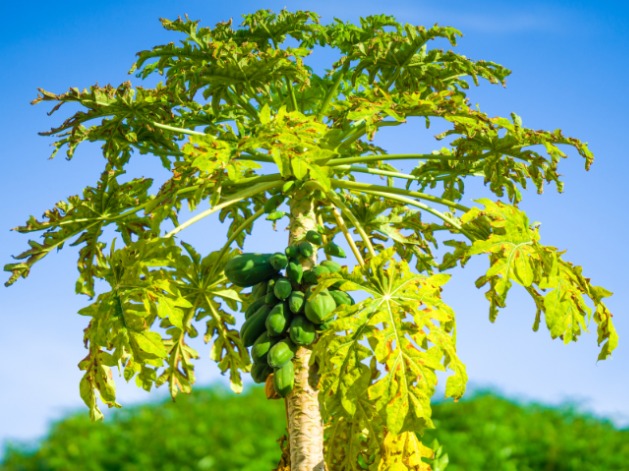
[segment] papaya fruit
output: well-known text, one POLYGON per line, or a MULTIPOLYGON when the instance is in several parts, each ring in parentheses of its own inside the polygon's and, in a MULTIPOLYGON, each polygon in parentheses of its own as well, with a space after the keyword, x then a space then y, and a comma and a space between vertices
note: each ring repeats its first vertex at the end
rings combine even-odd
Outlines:
POLYGON ((245 319, 249 319, 258 309, 264 305, 265 305, 265 299, 266 298, 262 297, 257 299, 250 304, 245 311, 244 316, 245 314, 245 319))
POLYGON ((346 305, 354 305, 355 303, 354 299, 347 293, 341 290, 329 290, 329 294, 333 297, 335 302, 337 306, 346 305))
POLYGON ((269 259, 270 264, 278 271, 285 268, 287 266, 288 262, 288 257, 283 253, 278 252, 271 255, 269 259))
POLYGON ((274 370, 265 362, 260 362, 258 363, 254 363, 251 370, 251 375, 254 382, 259 384, 265 382, 267 378, 274 370))
POLYGON ((313 272, 312 269, 308 269, 303 272, 302 280, 304 283, 311 284, 316 284, 317 280, 316 276, 313 272))
POLYGON ((320 263, 320 266, 322 266, 326 268, 330 273, 335 273, 339 272, 342 268, 340 264, 334 261, 330 260, 325 260, 320 263))
POLYGON ((310 321, 316 324, 320 324, 324 322, 333 315, 333 313, 336 308, 336 303, 334 299, 330 294, 329 291, 324 289, 316 295, 308 297, 305 303, 304 313, 310 321))
POLYGON ((266 293, 267 287, 267 283, 268 282, 264 281, 257 284, 252 288, 251 295, 253 299, 257 299, 264 296, 266 293))
POLYGON ((234 257, 227 262, 224 270, 225 274, 229 281, 238 286, 245 287, 250 287, 267 280, 277 275, 277 270, 271 264, 269 260, 272 254, 244 253, 234 257))
POLYGON ((274 373, 272 373, 266 378, 264 389, 265 395, 268 400, 278 400, 283 398, 277 392, 275 388, 274 381, 274 373))
POLYGON ((319 277, 330 272, 325 266, 319 265, 304 272, 303 279, 304 282, 312 284, 316 284, 319 277))
POLYGON ((295 261, 289 261, 288 265, 286 269, 286 275, 289 280, 297 284, 301 283, 303 275, 303 268, 301 264, 295 261))
POLYGON ((279 301, 275 295, 273 291, 271 291, 266 294, 264 298, 265 303, 270 306, 274 306, 279 301))
POLYGON ((275 297, 283 301, 287 299, 290 295, 292 291, 292 286, 290 281, 286 278, 279 278, 276 282, 274 286, 274 293, 275 297))
POLYGON ((316 326, 304 316, 300 315, 294 317, 290 324, 289 335, 292 342, 296 345, 307 346, 313 343, 316 337, 316 326))
POLYGON ((300 291, 292 291, 288 299, 288 305, 291 312, 295 314, 300 313, 303 309, 305 298, 305 294, 300 291))
POLYGON ((288 361, 280 368, 276 370, 273 375, 273 384, 274 388, 279 395, 283 397, 289 394, 292 390, 294 386, 294 378, 295 380, 294 367, 292 361, 288 361))
POLYGON ((322 236, 318 231, 314 230, 308 230, 305 236, 306 241, 307 241, 314 245, 318 246, 322 245, 323 241, 322 236))
POLYGON ((298 247, 295 245, 290 245, 285 248, 285 252, 286 256, 290 259, 295 259, 298 257, 299 253, 298 247))
POLYGON ((284 302, 280 302, 272 308, 265 320, 266 331, 270 337, 278 337, 285 333, 290 323, 292 317, 290 311, 284 302))
POLYGON ((274 285, 276 281, 277 278, 275 277, 270 279, 267 282, 266 294, 273 292, 274 285))
POLYGON ((318 278, 323 275, 331 273, 329 269, 324 265, 318 265, 314 267, 313 266, 312 270, 317 278, 318 278))
POLYGON ((277 341, 269 337, 265 330, 255 341, 251 348, 251 357, 254 362, 266 362, 266 358, 268 353, 270 349, 277 341))
POLYGON ((323 248, 325 253, 328 255, 340 258, 346 258, 346 255, 344 250, 339 246, 333 242, 328 242, 323 248))
POLYGON ((299 254, 301 257, 306 258, 312 257, 315 251, 313 245, 306 241, 302 241, 297 246, 299 254))
POLYGON ((272 345, 268 352, 267 357, 267 363, 273 368, 281 368, 286 362, 290 362, 294 356, 294 345, 288 339, 284 339, 272 345))
POLYGON ((282 204, 286 197, 282 194, 276 194, 267 200, 264 205, 264 212, 266 213, 270 213, 274 211, 282 204))
POLYGON ((245 347, 249 347, 253 345, 255 341, 265 330, 267 316, 270 314, 271 308, 264 303, 249 319, 246 319, 240 330, 240 335, 245 347))

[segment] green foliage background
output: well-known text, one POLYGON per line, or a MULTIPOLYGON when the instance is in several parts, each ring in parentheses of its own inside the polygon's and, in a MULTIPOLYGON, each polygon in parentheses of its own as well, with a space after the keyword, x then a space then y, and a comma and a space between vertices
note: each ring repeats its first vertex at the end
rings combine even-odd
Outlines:
MULTIPOLYGON (((0 467, 1 471, 55 471, 224 470, 267 471, 275 466, 280 454, 277 439, 284 433, 285 421, 282 401, 267 401, 261 388, 250 388, 240 397, 220 389, 197 389, 193 394, 179 396, 176 403, 168 402, 130 407, 117 412, 103 423, 92 423, 85 414, 73 415, 55 424, 49 435, 37 449, 22 445, 10 445, 5 450, 5 460, 0 467)), ((438 430, 426 433, 426 444, 436 438, 449 456, 448 471, 524 471, 533 470, 556 471, 614 471, 626 469, 629 461, 629 429, 616 430, 610 422, 579 413, 572 405, 556 409, 538 405, 520 405, 491 393, 477 393, 457 404, 449 402, 435 404, 433 417, 438 430)))

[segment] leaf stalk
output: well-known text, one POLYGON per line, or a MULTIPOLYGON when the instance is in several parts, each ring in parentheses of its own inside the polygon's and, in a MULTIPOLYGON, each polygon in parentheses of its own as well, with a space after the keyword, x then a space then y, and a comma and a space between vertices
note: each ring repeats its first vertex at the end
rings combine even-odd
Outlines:
POLYGON ((164 236, 167 238, 172 237, 186 228, 212 214, 252 196, 276 188, 282 184, 279 182, 272 182, 268 183, 261 183, 233 195, 230 199, 208 209, 189 219, 175 228, 164 236))

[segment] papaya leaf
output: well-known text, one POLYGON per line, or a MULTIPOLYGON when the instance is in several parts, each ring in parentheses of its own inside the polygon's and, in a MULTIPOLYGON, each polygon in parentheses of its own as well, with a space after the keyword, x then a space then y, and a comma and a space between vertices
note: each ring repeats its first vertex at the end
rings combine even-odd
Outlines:
POLYGON ((103 141, 103 153, 111 167, 121 171, 130 158, 133 150, 137 150, 141 153, 153 153, 159 157, 163 166, 168 169, 172 164, 173 157, 179 154, 178 142, 182 137, 182 133, 175 130, 179 127, 185 127, 186 112, 172 113, 176 104, 172 102, 172 96, 166 88, 157 86, 154 90, 141 87, 133 88, 130 82, 125 82, 117 87, 109 85, 102 87, 95 85, 82 91, 72 87, 67 93, 57 95, 39 88, 40 95, 34 100, 33 104, 50 101, 57 103, 49 114, 56 112, 63 105, 69 103, 82 105, 83 110, 76 112, 62 124, 41 135, 55 135, 59 138, 54 145, 53 157, 65 146, 67 158, 71 159, 80 143, 103 141), (166 123, 172 125, 168 128, 158 126, 166 123))
POLYGON ((213 252, 204 257, 200 256, 192 246, 186 244, 185 248, 188 255, 181 258, 178 266, 179 288, 182 294, 194 308, 188 315, 198 321, 207 317, 206 324, 206 332, 204 338, 206 342, 212 342, 210 356, 212 360, 216 361, 222 373, 229 372, 231 388, 236 392, 241 392, 242 386, 241 371, 248 371, 250 364, 250 358, 247 350, 244 346, 237 330, 232 328, 235 323, 234 317, 223 308, 222 302, 232 310, 236 310, 238 303, 242 301, 238 291, 227 285, 228 281, 222 270, 223 264, 239 252, 234 251, 227 253, 221 261, 219 252, 213 252))
POLYGON ((94 278, 102 278, 104 259, 103 250, 107 244, 101 238, 104 227, 113 223, 125 242, 130 242, 133 237, 144 236, 150 222, 139 213, 148 197, 147 192, 152 183, 151 179, 138 179, 125 183, 119 183, 115 172, 102 172, 98 186, 85 188, 82 197, 75 195, 56 204, 54 208, 45 212, 41 221, 31 216, 25 226, 18 226, 14 230, 23 233, 39 231, 43 232, 43 243, 30 241, 31 248, 15 257, 19 262, 6 265, 4 270, 12 272, 11 278, 4 285, 9 286, 19 278, 28 276, 33 265, 54 250, 60 249, 67 243, 74 246, 81 246, 78 263, 79 275, 76 285, 77 293, 94 296, 94 278))
POLYGON ((432 450, 423 444, 416 434, 411 432, 404 432, 399 434, 387 433, 384 439, 383 446, 385 453, 378 465, 377 470, 414 471, 432 471, 431 466, 423 460, 432 458, 434 454, 432 450))
POLYGON ((465 257, 484 253, 489 255, 490 266, 486 273, 476 281, 477 287, 490 286, 485 295, 490 302, 490 320, 495 321, 499 308, 505 307, 507 294, 513 282, 520 284, 532 295, 537 308, 535 329, 543 315, 552 338, 560 338, 566 343, 576 340, 592 320, 597 324, 598 343, 601 348, 599 359, 608 357, 616 346, 618 338, 612 322, 612 316, 602 300, 612 294, 602 288, 594 286, 583 276, 581 267, 573 265, 562 258, 563 253, 553 247, 541 245, 538 228, 531 225, 525 214, 514 206, 483 199, 478 201, 484 208, 474 208, 460 218, 466 225, 472 227, 479 224, 486 228, 486 223, 490 223, 490 234, 485 238, 476 240, 466 251, 465 257), (595 314, 591 313, 593 305, 595 314))
POLYGON ((321 381, 321 396, 331 409, 342 410, 345 416, 352 417, 357 413, 356 398, 366 396, 377 414, 375 419, 394 436, 410 431, 419 432, 431 424, 430 398, 434 393, 437 380, 435 372, 448 368, 454 372, 447 386, 448 395, 457 398, 463 394, 467 377, 464 368, 457 355, 453 336, 454 316, 452 311, 440 298, 441 287, 448 279, 447 275, 424 276, 412 273, 407 262, 394 260, 394 248, 389 248, 367 261, 364 267, 358 267, 350 274, 344 273, 323 276, 312 295, 335 283, 342 283, 339 288, 348 291, 361 290, 371 297, 350 306, 344 306, 336 311, 336 318, 323 333, 314 351, 320 367, 321 381))
MULTIPOLYGON (((179 251, 171 239, 152 239, 139 241, 117 250, 113 247, 107 260, 103 277, 112 289, 98 295, 95 302, 82 309, 79 313, 92 318, 85 331, 84 340, 90 351, 85 365, 98 364, 99 357, 106 353, 110 357, 108 365, 123 367, 126 381, 134 377, 143 388, 150 389, 153 384, 159 385, 156 370, 171 361, 171 368, 178 367, 173 362, 171 347, 175 336, 182 349, 184 344, 181 336, 175 335, 165 340, 155 324, 159 318, 159 326, 166 329, 167 333, 175 334, 184 327, 184 312, 192 306, 181 294, 169 266, 176 265, 179 251)), ((99 383, 93 383, 94 387, 104 396, 99 383)))
MULTIPOLYGON (((368 194, 350 194, 344 195, 344 201, 366 233, 370 235, 372 244, 380 249, 384 249, 386 241, 391 241, 398 255, 409 262, 415 257, 415 268, 420 272, 432 273, 434 269, 434 262, 433 249, 437 247, 437 243, 433 235, 434 225, 422 223, 422 216, 420 211, 416 211, 399 202, 368 194)), ((329 215, 324 220, 333 220, 329 215)), ((353 227, 350 221, 349 228, 353 227)))
MULTIPOLYGON (((381 424, 376 419, 377 413, 371 401, 363 394, 358 394, 354 399, 354 411, 352 415, 348 415, 345 411, 346 406, 334 401, 322 401, 322 407, 330 409, 325 410, 325 416, 338 418, 327 425, 326 454, 326 462, 334 469, 341 469, 354 470, 365 469, 365 465, 370 465, 375 461, 375 457, 379 455, 381 446, 377 438, 382 435, 381 424)), ((360 376, 356 383, 356 392, 366 389, 371 379, 371 370, 363 365, 360 376)), ((322 381, 328 381, 330 377, 322 378, 322 381)))
POLYGON ((121 407, 115 400, 115 386, 110 366, 111 356, 106 352, 95 350, 90 350, 90 354, 79 363, 79 369, 86 371, 80 382, 79 388, 81 397, 90 410, 90 416, 92 420, 102 420, 104 416, 98 406, 96 391, 98 391, 100 399, 110 407, 121 407))
POLYGON ((253 176, 253 170, 260 168, 259 164, 255 162, 244 160, 237 160, 237 141, 231 137, 232 133, 226 132, 222 132, 217 136, 208 135, 198 136, 191 136, 188 143, 182 147, 182 152, 185 158, 190 160, 191 166, 200 171, 200 176, 216 180, 217 179, 224 178, 231 182, 237 183, 246 177, 253 176))

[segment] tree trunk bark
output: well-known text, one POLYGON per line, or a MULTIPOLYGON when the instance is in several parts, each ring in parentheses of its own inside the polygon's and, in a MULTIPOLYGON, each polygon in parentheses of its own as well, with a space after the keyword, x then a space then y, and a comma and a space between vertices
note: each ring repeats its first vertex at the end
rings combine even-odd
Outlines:
MULTIPOLYGON (((291 471, 322 471, 326 469, 324 461, 323 444, 323 428, 318 399, 316 365, 310 365, 311 349, 299 346, 294 358, 295 374, 295 384, 293 389, 286 398, 291 467, 291 471)), ((316 216, 314 210, 314 199, 312 194, 304 190, 296 194, 290 203, 289 245, 303 238, 306 232, 316 228, 316 216)), ((312 258, 301 261, 305 269, 310 268, 316 264, 316 251, 312 258)))

